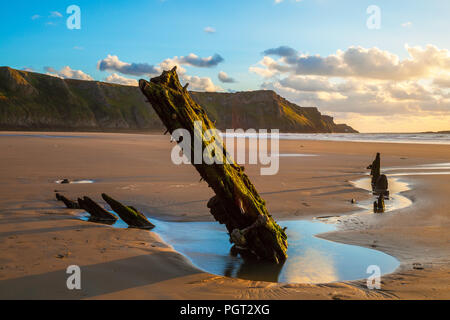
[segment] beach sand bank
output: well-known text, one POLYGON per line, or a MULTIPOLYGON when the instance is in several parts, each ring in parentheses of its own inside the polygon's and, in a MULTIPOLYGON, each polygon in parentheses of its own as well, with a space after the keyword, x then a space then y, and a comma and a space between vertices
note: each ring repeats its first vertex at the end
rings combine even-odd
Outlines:
MULTIPOLYGON (((0 137, 0 177, 0 280, 0 299, 78 299, 82 298, 99 299, 413 299, 450 298, 450 187, 448 175, 409 175, 401 178, 411 184, 411 190, 403 193, 414 202, 410 207, 382 215, 365 215, 347 219, 343 217, 338 231, 321 235, 325 239, 377 249, 398 258, 402 264, 396 272, 382 277, 382 290, 367 290, 365 280, 317 285, 274 283, 233 279, 202 272, 161 240, 157 233, 133 229, 119 229, 78 220, 75 210, 64 209, 54 198, 54 190, 58 190, 71 198, 87 195, 97 200, 101 199, 100 194, 104 192, 140 209, 150 217, 170 221, 213 221, 205 204, 213 194, 191 165, 174 166, 170 160, 171 145, 168 136, 135 134, 69 133, 24 136, 20 134, 0 137), (69 291, 66 286, 66 268, 70 265, 80 265, 82 272, 82 291, 69 291), (93 184, 55 184, 61 178, 77 180, 93 179, 93 184)), ((365 191, 354 187, 351 182, 367 174, 366 166, 371 163, 376 152, 382 152, 382 168, 393 167, 411 168, 418 165, 450 162, 450 145, 281 140, 279 153, 316 155, 311 157, 281 157, 279 174, 261 177, 258 166, 246 165, 246 172, 267 204, 270 213, 277 219, 310 219, 323 216, 348 215, 359 210, 350 200, 363 201, 371 196, 365 191)), ((403 169, 395 172, 423 172, 419 170, 403 169)))

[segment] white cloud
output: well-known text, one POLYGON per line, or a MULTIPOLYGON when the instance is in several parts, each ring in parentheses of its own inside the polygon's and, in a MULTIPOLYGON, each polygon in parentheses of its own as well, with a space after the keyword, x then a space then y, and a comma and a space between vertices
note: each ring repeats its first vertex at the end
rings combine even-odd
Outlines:
MULTIPOLYGON (((141 76, 153 76, 161 72, 161 68, 160 67, 146 63, 129 63, 121 61, 117 56, 113 55, 109 55, 98 62, 97 67, 100 71, 108 71, 113 72, 115 71, 126 75, 141 76)), ((202 58, 192 53, 187 56, 169 58, 163 61, 161 65, 166 67, 169 65, 173 66, 176 65, 185 65, 206 68, 213 67, 225 60, 220 55, 216 54, 215 55, 203 58, 202 58)))
MULTIPOLYGON (((189 83, 189 87, 191 90, 204 91, 219 91, 224 90, 220 87, 215 85, 211 79, 207 77, 203 77, 193 76, 186 74, 186 69, 181 65, 206 64, 211 64, 217 58, 211 57, 205 58, 201 58, 191 53, 188 57, 180 57, 168 58, 156 65, 152 65, 145 63, 129 63, 121 61, 117 56, 108 55, 106 58, 98 62, 98 69, 102 71, 116 71, 126 75, 153 77, 157 76, 164 70, 169 70, 176 66, 180 81, 184 83, 189 83)), ((118 74, 117 77, 111 78, 118 80, 118 74)))
MULTIPOLYGON (((274 0, 275 5, 276 4, 279 4, 283 2, 285 0, 274 0)), ((293 0, 296 2, 301 2, 304 0, 293 0)))
POLYGON ((185 74, 180 76, 182 82, 187 83, 189 83, 189 90, 198 91, 203 91, 212 92, 221 91, 222 89, 214 84, 210 78, 206 77, 190 76, 185 74))
POLYGON ((256 66, 252 66, 250 70, 266 77, 287 73, 301 75, 316 75, 336 77, 353 77, 375 79, 384 79, 401 80, 416 79, 429 76, 438 71, 443 70, 450 70, 450 51, 446 49, 440 49, 432 45, 428 45, 424 48, 420 47, 410 47, 406 44, 405 48, 409 54, 408 58, 402 60, 395 54, 375 48, 351 47, 344 51, 339 50, 334 54, 324 57, 317 55, 307 55, 298 53, 289 55, 281 52, 280 48, 286 49, 288 47, 283 47, 266 50, 265 52, 278 57, 276 60, 266 55, 256 66))
POLYGON ((204 32, 209 33, 215 33, 216 31, 216 29, 212 27, 208 26, 204 28, 204 32))
POLYGON ((414 26, 413 25, 413 23, 411 22, 404 22, 406 23, 402 23, 401 26, 407 28, 414 26))
POLYGON ((138 81, 134 79, 127 78, 119 75, 115 73, 113 73, 104 80, 107 82, 114 83, 123 85, 134 86, 138 86, 138 81))
POLYGON ((182 75, 186 73, 186 69, 181 66, 179 62, 176 59, 168 58, 158 64, 158 68, 157 66, 158 73, 160 73, 164 70, 170 70, 174 67, 176 66, 177 68, 177 73, 180 75, 182 75))
POLYGON ((198 67, 203 67, 207 68, 216 66, 220 63, 224 61, 224 60, 219 54, 215 54, 212 56, 202 58, 192 53, 187 56, 176 57, 172 58, 177 61, 179 62, 177 63, 184 65, 188 65, 198 67))
POLYGON ((218 75, 219 80, 224 83, 234 83, 237 81, 233 78, 228 76, 228 74, 222 71, 220 71, 218 75))
POLYGON ((52 11, 51 13, 50 11, 50 17, 55 18, 62 18, 63 16, 60 12, 56 11, 52 11))
POLYGON ((93 78, 89 75, 80 70, 74 70, 69 67, 70 66, 66 66, 59 70, 59 71, 51 67, 45 67, 45 70, 48 72, 45 74, 49 75, 62 78, 64 79, 68 79, 89 80, 93 80, 93 78))
POLYGON ((41 18, 41 16, 37 14, 33 15, 31 18, 32 20, 36 20, 40 18, 41 18))
POLYGON ((450 89, 450 74, 448 74, 444 76, 440 76, 436 77, 433 81, 433 84, 441 88, 446 89, 450 89))
POLYGON ((157 68, 159 73, 165 70, 170 70, 176 66, 177 68, 177 73, 182 83, 189 83, 189 90, 200 91, 204 91, 211 92, 220 91, 224 90, 220 87, 215 85, 212 80, 208 77, 204 77, 192 76, 186 74, 186 69, 181 66, 180 61, 177 57, 174 58, 169 58, 161 62, 157 68))
POLYGON ((119 56, 109 55, 106 58, 98 62, 97 68, 101 71, 116 71, 124 74, 137 76, 150 75, 158 73, 158 70, 152 65, 145 63, 128 63, 120 61, 118 57, 119 56))
MULTIPOLYGON (((265 51, 266 57, 248 69, 264 78, 261 88, 274 90, 284 97, 303 106, 317 106, 322 111, 336 116, 340 119, 350 115, 354 121, 348 121, 361 131, 369 131, 361 126, 355 125, 357 118, 365 120, 360 123, 371 124, 376 128, 375 120, 387 116, 402 119, 408 116, 420 117, 422 115, 438 123, 439 116, 450 120, 450 51, 429 44, 426 48, 405 46, 408 56, 405 60, 392 53, 375 48, 352 47, 344 51, 339 50, 334 54, 323 57, 316 55, 303 55, 287 47, 274 48, 265 51)), ((391 125, 391 130, 397 128, 391 125)))
POLYGON ((249 68, 249 71, 257 74, 265 78, 269 78, 277 75, 283 72, 285 72, 289 71, 289 67, 285 66, 285 67, 281 66, 278 62, 271 58, 272 57, 265 56, 258 64, 249 68))

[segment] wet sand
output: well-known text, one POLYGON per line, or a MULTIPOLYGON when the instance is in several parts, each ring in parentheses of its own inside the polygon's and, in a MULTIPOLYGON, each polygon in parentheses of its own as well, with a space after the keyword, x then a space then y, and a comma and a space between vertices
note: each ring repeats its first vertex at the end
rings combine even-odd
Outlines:
MULTIPOLYGON (((128 134, 75 133, 49 134, 61 137, 0 136, 0 175, 2 179, 0 189, 0 298, 67 299, 91 298, 96 299, 368 299, 413 299, 450 298, 450 208, 448 175, 417 175, 401 176, 402 180, 411 184, 411 190, 403 194, 414 202, 410 207, 382 215, 347 216, 360 209, 349 201, 353 198, 361 202, 371 195, 350 183, 364 175, 376 152, 382 152, 382 167, 410 167, 423 164, 450 162, 450 145, 436 145, 311 141, 280 141, 280 153, 314 154, 318 157, 281 157, 279 174, 272 176, 259 176, 259 166, 246 165, 246 171, 266 202, 270 212, 277 219, 311 219, 315 217, 343 215, 338 231, 320 236, 330 240, 373 248, 396 257, 403 264, 396 272, 382 277, 382 290, 367 290, 365 280, 317 285, 272 283, 234 279, 208 274, 199 270, 164 242, 153 232, 131 229, 119 229, 77 220, 75 210, 64 209, 54 199, 55 188, 73 199, 84 194, 100 201, 100 193, 105 192, 140 209, 149 216, 168 221, 213 221, 205 204, 213 194, 190 165, 174 166, 170 159, 171 144, 168 136, 128 134), (80 265, 82 272, 82 291, 69 291, 66 287, 66 267, 73 264, 80 265), (78 180, 92 179, 96 183, 62 185, 54 182, 63 178, 78 180)), ((419 170, 401 170, 398 172, 415 172, 419 170)))

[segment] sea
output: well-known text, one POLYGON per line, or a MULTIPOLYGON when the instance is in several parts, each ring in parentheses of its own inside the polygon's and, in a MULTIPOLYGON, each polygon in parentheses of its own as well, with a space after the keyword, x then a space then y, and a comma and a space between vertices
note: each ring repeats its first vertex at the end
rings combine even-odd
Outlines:
MULTIPOLYGON (((426 144, 437 144, 446 145, 450 144, 450 133, 310 133, 279 133, 279 140, 310 140, 333 141, 365 142, 380 143, 378 142, 391 143, 403 143, 426 144)), ((249 138, 257 138, 259 134, 251 133, 224 133, 222 137, 249 138)), ((268 136, 271 136, 269 132, 268 136)))
MULTIPOLYGON (((368 142, 403 143, 426 144, 431 144, 446 145, 450 144, 450 133, 279 133, 279 139, 284 140, 309 140, 332 141, 368 142)), ((57 133, 45 133, 47 134, 28 132, 0 132, 0 137, 24 137, 47 138, 89 138, 89 135, 75 135, 72 133, 65 134, 57 133)), ((261 136, 256 133, 222 133, 222 137, 247 138, 262 138, 265 136, 261 136)), ((268 137, 272 136, 269 132, 268 137)))

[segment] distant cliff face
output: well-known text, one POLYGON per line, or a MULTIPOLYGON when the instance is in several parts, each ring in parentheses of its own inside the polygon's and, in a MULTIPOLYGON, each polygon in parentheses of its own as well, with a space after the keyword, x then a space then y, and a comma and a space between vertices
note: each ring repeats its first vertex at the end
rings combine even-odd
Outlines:
MULTIPOLYGON (((164 131, 163 126, 150 104, 145 99, 139 88, 99 82, 63 79, 36 73, 22 71, 0 66, 0 130, 51 130, 74 131, 164 131)), ((213 120, 217 120, 217 127, 221 129, 235 128, 278 129, 283 132, 357 132, 347 125, 336 125, 331 117, 322 115, 316 108, 303 108, 289 102, 272 91, 251 91, 253 92, 218 93, 191 92, 192 96, 206 111, 213 120)))
POLYGON ((356 132, 354 129, 344 124, 335 124, 332 117, 323 115, 319 112, 317 108, 309 108, 301 107, 288 101, 275 93, 274 91, 265 90, 258 91, 227 93, 191 92, 193 99, 207 110, 208 114, 213 120, 217 120, 217 127, 221 129, 232 128, 241 128, 246 129, 251 128, 260 129, 258 128, 278 129, 282 132, 327 133, 338 132, 356 132))
POLYGON ((7 129, 14 129, 39 130, 43 129, 56 130, 79 130, 98 131, 143 130, 162 129, 162 125, 150 105, 145 100, 138 88, 105 83, 75 80, 66 80, 46 75, 15 70, 8 68, 0 68, 0 128, 7 129))

